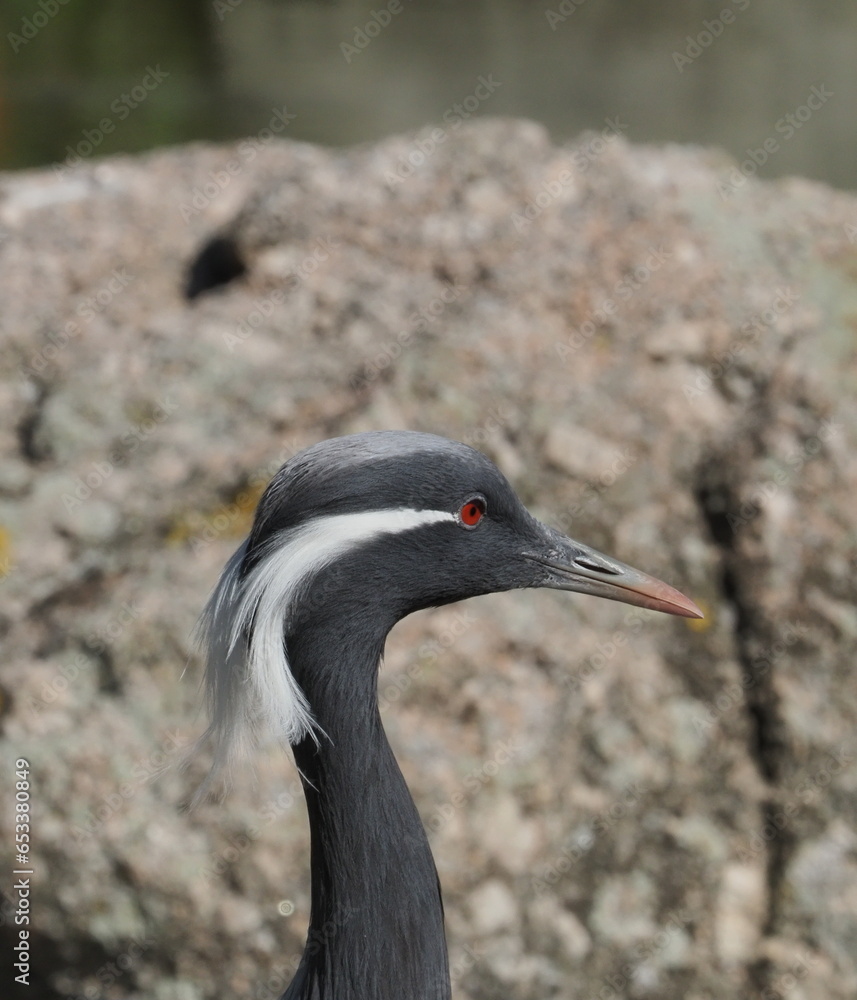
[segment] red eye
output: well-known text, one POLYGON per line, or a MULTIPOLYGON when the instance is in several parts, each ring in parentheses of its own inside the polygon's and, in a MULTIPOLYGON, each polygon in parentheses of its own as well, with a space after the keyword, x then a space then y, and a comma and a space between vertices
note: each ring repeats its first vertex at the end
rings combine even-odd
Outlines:
POLYGON ((486 502, 480 497, 476 497, 464 503, 459 512, 459 518, 462 525, 471 528, 476 526, 482 518, 486 509, 486 502))

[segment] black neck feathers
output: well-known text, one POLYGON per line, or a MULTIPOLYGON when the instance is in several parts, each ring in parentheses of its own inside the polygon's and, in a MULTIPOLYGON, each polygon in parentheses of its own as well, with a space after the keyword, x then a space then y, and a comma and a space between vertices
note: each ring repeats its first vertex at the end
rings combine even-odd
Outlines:
POLYGON ((451 996, 439 882, 424 828, 384 732, 377 706, 377 672, 387 625, 347 615, 348 623, 334 635, 329 628, 314 629, 311 614, 298 635, 287 643, 291 666, 309 701, 323 734, 318 745, 308 737, 293 748, 302 777, 311 831, 311 918, 306 949, 296 977, 283 1000, 448 1000, 451 996))

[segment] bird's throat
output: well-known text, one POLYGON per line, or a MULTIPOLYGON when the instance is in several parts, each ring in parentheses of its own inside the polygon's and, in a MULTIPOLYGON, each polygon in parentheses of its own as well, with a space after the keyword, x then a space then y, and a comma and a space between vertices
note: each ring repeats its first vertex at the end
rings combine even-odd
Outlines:
POLYGON ((307 944, 300 969, 285 999, 331 997, 339 1000, 450 1000, 450 987, 441 898, 437 876, 424 828, 383 730, 377 706, 376 678, 380 645, 355 656, 354 646, 336 655, 327 644, 323 661, 305 641, 295 653, 292 665, 324 732, 318 745, 309 737, 293 748, 303 781, 311 832, 311 918, 307 944))

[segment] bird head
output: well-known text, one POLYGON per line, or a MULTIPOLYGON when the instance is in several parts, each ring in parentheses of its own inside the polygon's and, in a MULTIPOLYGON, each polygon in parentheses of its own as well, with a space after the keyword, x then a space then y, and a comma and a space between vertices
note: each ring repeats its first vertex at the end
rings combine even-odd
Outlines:
POLYGON ((259 503, 251 533, 228 564, 200 623, 208 655, 207 683, 212 722, 209 732, 221 751, 252 731, 260 713, 292 744, 313 731, 312 710, 289 666, 288 650, 303 628, 355 628, 355 622, 369 622, 382 639, 394 623, 412 611, 488 593, 538 587, 575 591, 681 616, 702 618, 699 608, 675 589, 545 525, 528 512, 500 470, 479 451, 433 434, 388 431, 363 433, 324 441, 296 455, 276 474, 259 503))

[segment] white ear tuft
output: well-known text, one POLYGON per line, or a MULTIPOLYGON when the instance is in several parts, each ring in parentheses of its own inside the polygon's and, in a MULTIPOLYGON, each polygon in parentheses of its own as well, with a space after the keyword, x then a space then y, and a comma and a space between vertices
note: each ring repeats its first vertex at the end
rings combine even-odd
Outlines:
POLYGON ((269 731, 281 740, 292 744, 309 735, 316 739, 319 730, 303 692, 290 669, 285 642, 287 619, 294 613, 302 591, 315 573, 352 549, 380 535, 398 533, 441 521, 456 521, 452 514, 445 511, 398 509, 323 516, 273 535, 265 544, 257 563, 242 577, 241 570, 250 540, 244 542, 230 559, 200 619, 197 635, 206 657, 205 687, 210 723, 198 744, 213 743, 214 757, 211 773, 194 800, 202 798, 215 774, 255 748, 262 732, 269 731))
POLYGON ((261 736, 267 729, 289 744, 313 731, 313 720, 306 699, 289 668, 284 641, 285 619, 290 603, 293 575, 282 573, 282 557, 290 555, 288 544, 281 549, 273 547, 242 580, 240 573, 248 544, 246 540, 229 560, 201 616, 196 634, 206 659, 205 683, 209 725, 199 742, 213 744, 214 756, 211 773, 198 795, 204 793, 214 775, 255 751, 261 736))

